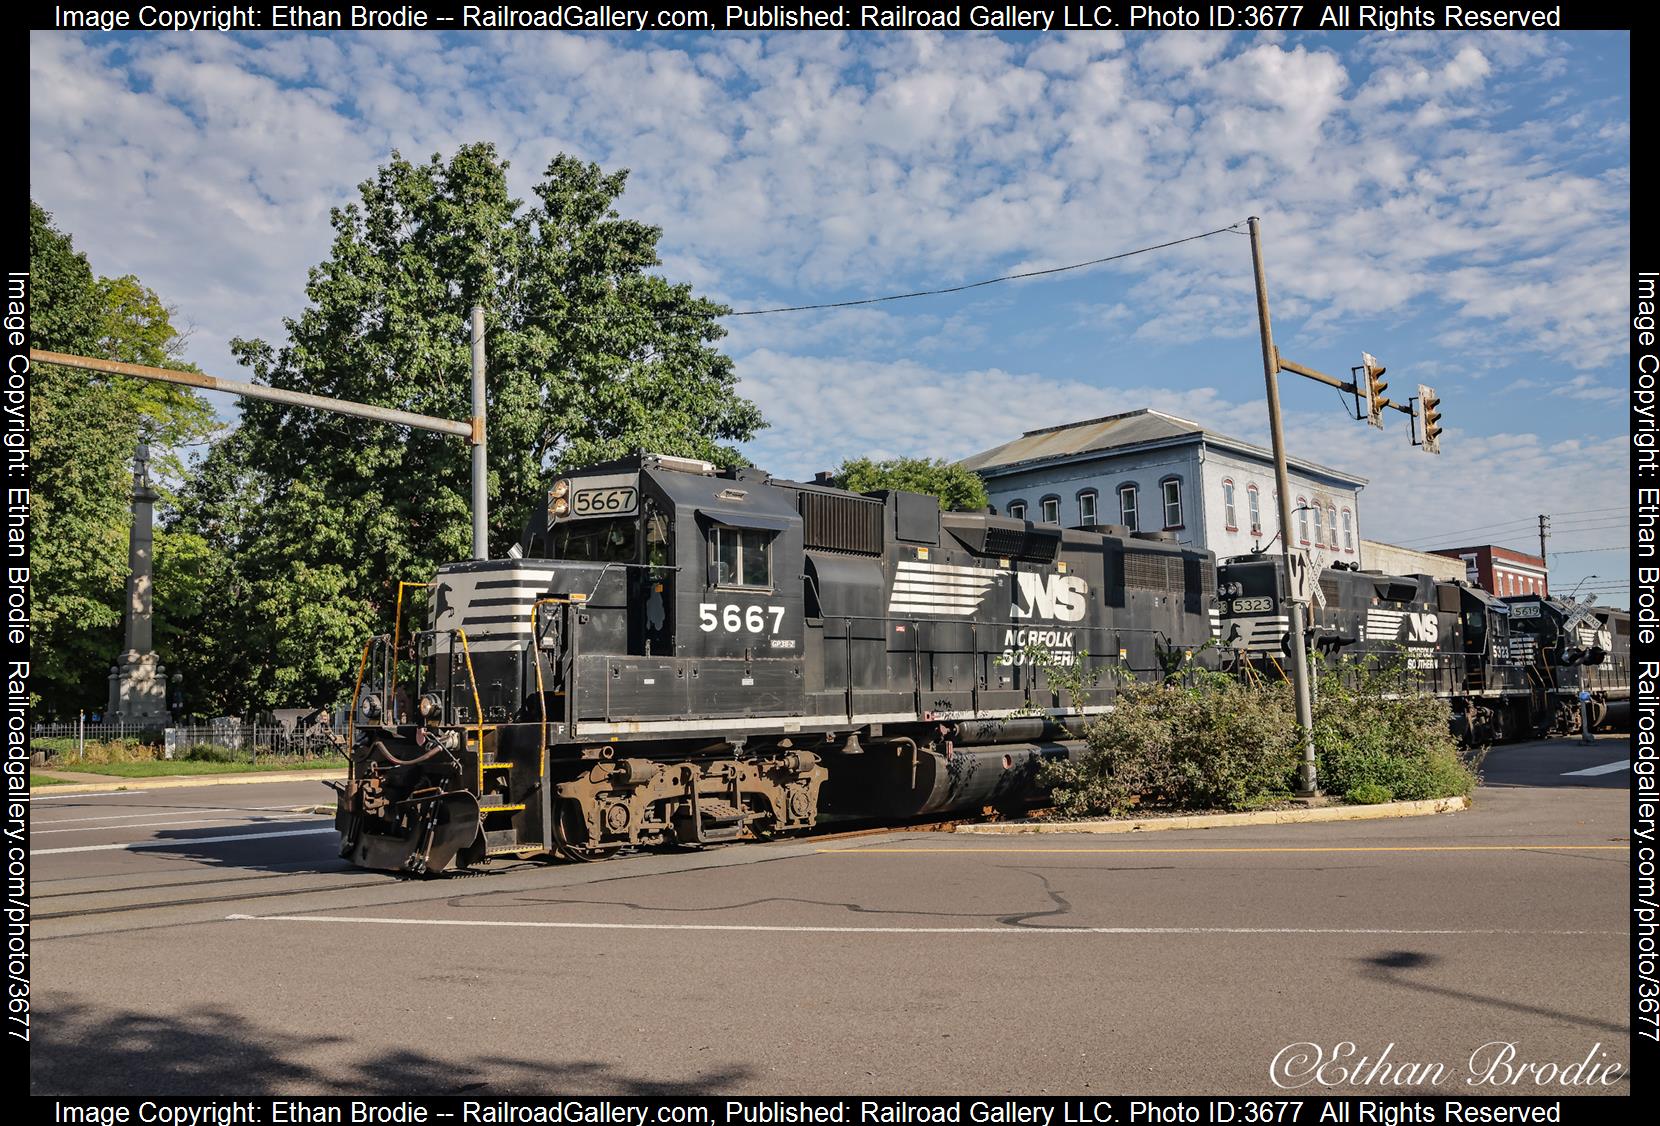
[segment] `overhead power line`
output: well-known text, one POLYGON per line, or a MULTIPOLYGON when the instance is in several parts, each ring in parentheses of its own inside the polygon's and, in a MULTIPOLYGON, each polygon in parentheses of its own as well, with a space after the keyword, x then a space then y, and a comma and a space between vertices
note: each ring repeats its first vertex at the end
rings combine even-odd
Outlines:
POLYGON ((908 299, 925 296, 955 293, 1009 281, 1056 274, 1101 264, 1155 251, 1237 230, 1246 222, 1242 220, 1226 227, 1149 246, 1077 263, 1011 274, 959 285, 881 296, 841 301, 730 312, 723 315, 733 317, 840 308, 908 299))
POLYGON ((1577 549, 1565 551, 1553 551, 1548 554, 1552 556, 1572 555, 1603 552, 1622 551, 1629 551, 1629 545, 1617 545, 1613 546, 1587 549, 1577 549))

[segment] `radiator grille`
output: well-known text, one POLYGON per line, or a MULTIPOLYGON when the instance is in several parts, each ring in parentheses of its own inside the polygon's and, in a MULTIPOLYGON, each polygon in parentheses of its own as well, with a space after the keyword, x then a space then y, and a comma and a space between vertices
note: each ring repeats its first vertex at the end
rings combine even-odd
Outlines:
POLYGON ((883 550, 883 502, 869 498, 803 491, 798 494, 798 510, 803 517, 805 546, 809 549, 828 550, 879 556, 883 550))
POLYGON ((1161 591, 1169 588, 1169 578, 1165 555, 1160 554, 1127 550, 1124 554, 1125 585, 1130 588, 1161 591))

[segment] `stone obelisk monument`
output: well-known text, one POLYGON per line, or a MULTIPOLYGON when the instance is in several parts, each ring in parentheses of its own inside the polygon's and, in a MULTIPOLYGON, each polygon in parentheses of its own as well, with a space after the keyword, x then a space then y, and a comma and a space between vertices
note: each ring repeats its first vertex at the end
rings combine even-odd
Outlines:
POLYGON ((119 664, 110 668, 108 719, 129 724, 162 724, 168 721, 166 674, 152 648, 152 596, 153 506, 157 496, 149 477, 147 444, 141 437, 135 453, 129 557, 130 571, 126 589, 125 646, 119 664))

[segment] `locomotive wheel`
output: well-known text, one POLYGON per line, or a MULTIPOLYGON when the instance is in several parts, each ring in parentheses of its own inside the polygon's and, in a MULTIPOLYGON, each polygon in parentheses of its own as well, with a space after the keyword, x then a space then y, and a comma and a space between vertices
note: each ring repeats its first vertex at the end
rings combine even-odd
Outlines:
POLYGON ((556 855, 568 860, 579 862, 596 862, 610 859, 618 853, 622 846, 617 844, 603 845, 573 844, 572 820, 579 826, 582 822, 579 806, 574 802, 561 802, 561 808, 553 820, 552 829, 556 855))

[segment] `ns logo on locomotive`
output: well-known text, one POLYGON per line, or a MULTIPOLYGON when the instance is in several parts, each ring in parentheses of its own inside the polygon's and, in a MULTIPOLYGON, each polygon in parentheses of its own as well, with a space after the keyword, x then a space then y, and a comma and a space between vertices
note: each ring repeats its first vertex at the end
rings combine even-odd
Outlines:
MULTIPOLYGON (((1258 558, 1221 569, 1225 600, 1218 605, 1215 559, 1162 533, 1136 533, 1106 524, 1070 530, 987 513, 942 512, 935 497, 899 491, 862 495, 681 458, 643 455, 577 471, 555 482, 510 558, 443 565, 429 585, 425 628, 370 640, 354 692, 349 778, 336 786, 341 853, 360 866, 420 874, 504 856, 603 860, 625 846, 694 845, 804 832, 826 814, 892 818, 1028 803, 1043 759, 1078 754, 1077 720, 1108 712, 1122 683, 1168 681, 1196 665, 1254 667, 1288 644, 1277 563, 1258 558), (1049 669, 1087 662, 1094 686, 1061 692, 1049 669)), ((1361 630, 1372 653, 1390 648, 1383 635, 1432 604, 1454 617, 1434 635, 1461 647, 1444 658, 1463 674, 1434 682, 1460 700, 1495 653, 1497 631, 1468 624, 1498 611, 1460 584, 1456 595, 1433 594, 1403 580, 1413 597, 1326 626, 1361 630)))

